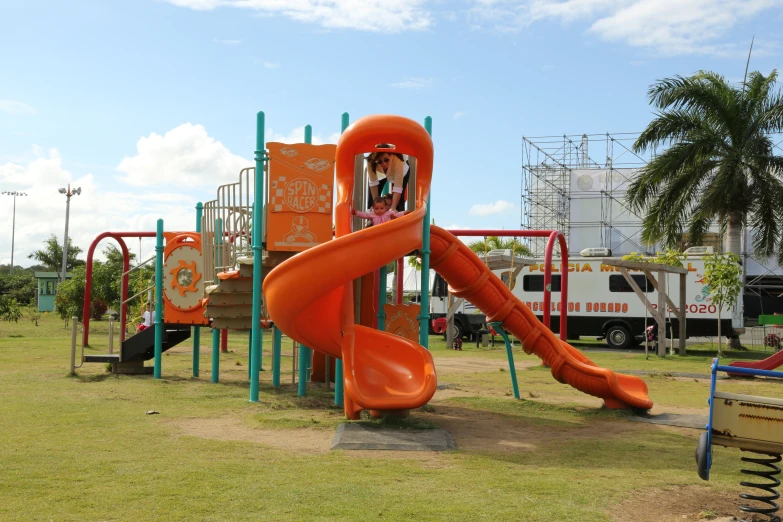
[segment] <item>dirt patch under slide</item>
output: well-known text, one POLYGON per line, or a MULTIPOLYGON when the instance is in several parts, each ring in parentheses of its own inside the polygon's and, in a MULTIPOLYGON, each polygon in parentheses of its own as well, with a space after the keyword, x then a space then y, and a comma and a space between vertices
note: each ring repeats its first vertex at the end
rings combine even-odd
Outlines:
POLYGON ((334 434, 333 430, 295 429, 260 429, 249 426, 234 418, 224 417, 220 418, 194 418, 177 420, 169 423, 178 430, 180 436, 193 436, 207 439, 225 441, 237 441, 258 443, 294 452, 301 453, 323 454, 329 451, 331 441, 334 434))
MULTIPOLYGON (((741 520, 734 517, 739 514, 740 498, 735 494, 702 486, 675 486, 663 489, 653 488, 632 492, 631 497, 609 510, 615 522, 669 522, 698 521, 727 522, 741 520)), ((744 520, 758 520, 749 515, 744 520)))
MULTIPOLYGON (((496 372, 501 369, 508 370, 508 362, 505 360, 491 360, 474 357, 441 357, 435 356, 434 359, 437 372, 450 373, 496 372)), ((515 361, 515 368, 518 370, 524 370, 531 367, 541 365, 540 361, 531 361, 515 361)))
POLYGON ((522 418, 518 419, 505 415, 438 403, 436 407, 436 413, 417 413, 437 426, 448 431, 454 436, 457 448, 461 450, 467 450, 503 453, 517 453, 535 450, 540 442, 562 441, 598 438, 606 438, 608 432, 613 437, 625 437, 649 427, 623 421, 580 424, 576 423, 572 426, 565 429, 561 426, 556 429, 549 425, 541 425, 531 424, 522 418))

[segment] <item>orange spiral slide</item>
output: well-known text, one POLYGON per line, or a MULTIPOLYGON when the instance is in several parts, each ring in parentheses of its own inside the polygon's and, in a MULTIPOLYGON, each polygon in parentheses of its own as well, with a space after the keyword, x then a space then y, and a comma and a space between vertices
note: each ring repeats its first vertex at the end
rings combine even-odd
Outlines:
MULTIPOLYGON (((431 353, 415 342, 367 327, 355 324, 354 280, 417 249, 422 247, 422 223, 425 216, 433 163, 432 141, 426 131, 414 121, 397 116, 369 116, 359 120, 344 131, 338 145, 336 162, 337 202, 335 209, 336 239, 308 250, 284 262, 268 274, 263 287, 267 308, 276 325, 288 336, 310 348, 344 361, 345 414, 355 420, 362 410, 403 410, 416 408, 428 402, 435 392, 437 381, 431 353), (401 218, 357 232, 351 232, 351 204, 354 188, 354 155, 378 149, 380 143, 393 143, 394 151, 417 157, 416 210, 401 218)), ((431 239, 432 265, 457 292, 488 314, 488 319, 502 321, 504 327, 522 340, 526 351, 540 356, 551 369, 556 379, 589 394, 603 398, 608 408, 652 408, 644 380, 597 367, 578 351, 555 337, 463 243, 445 231, 433 225, 431 239)))

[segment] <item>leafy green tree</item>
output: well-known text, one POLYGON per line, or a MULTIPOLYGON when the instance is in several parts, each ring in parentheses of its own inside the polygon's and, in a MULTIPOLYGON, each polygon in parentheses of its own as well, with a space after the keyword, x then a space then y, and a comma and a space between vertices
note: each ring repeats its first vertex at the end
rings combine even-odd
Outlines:
POLYGON ((733 254, 721 255, 715 254, 705 257, 705 274, 704 281, 708 286, 708 291, 718 311, 718 339, 719 343, 718 354, 721 355, 722 350, 721 327, 721 313, 723 309, 733 307, 742 289, 742 271, 739 264, 739 257, 733 254))
POLYGON ((501 238, 497 236, 489 236, 482 240, 478 240, 473 242, 468 245, 472 251, 482 256, 487 252, 494 250, 512 250, 516 256, 531 256, 532 252, 520 241, 513 238, 501 238))
POLYGON ((716 220, 725 232, 725 251, 739 255, 742 224, 747 222, 754 231, 753 240, 758 256, 769 257, 777 251, 779 260, 783 262, 783 183, 783 156, 775 155, 771 135, 783 130, 783 95, 776 88, 777 72, 773 70, 768 76, 753 71, 741 85, 733 85, 717 73, 702 71, 690 77, 677 76, 659 81, 649 88, 648 98, 657 111, 656 116, 633 144, 636 153, 668 147, 650 161, 630 185, 626 195, 627 201, 636 212, 644 213, 642 240, 650 244, 674 245, 685 228, 694 244, 700 244, 711 223, 716 220))
MULTIPOLYGON (((51 234, 49 238, 44 241, 45 248, 34 251, 27 258, 34 259, 43 265, 49 270, 60 272, 62 268, 62 264, 63 250, 55 235, 51 234)), ((74 268, 85 264, 84 260, 79 260, 78 257, 82 252, 81 248, 73 245, 70 236, 68 239, 68 250, 67 255, 66 270, 70 272, 74 268)))
POLYGON ((32 273, 26 270, 19 270, 14 272, 14 276, 0 275, 0 295, 4 295, 11 299, 15 299, 18 303, 27 304, 34 304, 37 291, 37 283, 32 273))
POLYGON ((17 299, 12 299, 5 296, 0 296, 0 318, 9 322, 17 322, 23 316, 22 308, 16 300, 17 299))
MULTIPOLYGON (((121 282, 123 270, 123 263, 122 252, 112 244, 102 251, 107 260, 104 262, 93 262, 92 285, 92 295, 93 299, 99 299, 106 302, 109 306, 118 310, 120 305, 121 297, 121 282)), ((130 295, 136 294, 132 289, 135 286, 129 281, 130 295)), ((132 264, 136 257, 134 253, 129 256, 132 264)), ((134 273, 129 277, 138 277, 138 273, 134 273)))
POLYGON ((72 270, 70 279, 60 283, 55 298, 55 304, 58 315, 67 322, 73 316, 79 317, 79 322, 83 320, 82 308, 84 303, 85 281, 85 268, 81 266, 72 270))

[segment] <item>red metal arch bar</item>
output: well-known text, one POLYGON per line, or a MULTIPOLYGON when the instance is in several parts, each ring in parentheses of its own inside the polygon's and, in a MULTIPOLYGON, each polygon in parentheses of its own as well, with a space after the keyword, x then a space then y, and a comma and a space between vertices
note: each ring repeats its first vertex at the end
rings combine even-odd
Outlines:
MULTIPOLYGON (((130 260, 128 248, 123 239, 127 237, 143 238, 144 237, 156 237, 156 232, 105 232, 96 237, 90 246, 87 253, 85 280, 85 286, 83 310, 83 322, 84 326, 83 337, 83 346, 87 346, 89 339, 89 329, 91 305, 92 280, 93 264, 93 255, 98 244, 105 238, 114 238, 120 246, 123 256, 123 274, 121 285, 121 301, 127 300, 128 286, 128 274, 130 260)), ((127 303, 120 305, 120 319, 121 325, 120 342, 124 341, 127 321, 127 303)))
POLYGON ((559 335, 562 342, 567 340, 567 315, 568 303, 567 299, 568 289, 568 250, 564 235, 560 231, 552 230, 497 230, 487 229, 485 230, 448 230, 452 235, 459 236, 485 237, 489 236, 506 237, 548 237, 545 253, 544 288, 544 306, 542 323, 548 328, 550 327, 551 303, 552 258, 555 242, 559 241, 561 252, 561 292, 560 330, 559 335))

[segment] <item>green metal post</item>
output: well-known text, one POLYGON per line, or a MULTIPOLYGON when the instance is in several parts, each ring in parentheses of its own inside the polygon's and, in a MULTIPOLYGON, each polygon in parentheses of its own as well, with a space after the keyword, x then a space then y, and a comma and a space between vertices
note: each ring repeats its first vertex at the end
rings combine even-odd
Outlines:
MULTIPOLYGON (((311 366, 312 354, 312 350, 305 346, 300 344, 299 363, 299 377, 298 396, 306 396, 306 383, 310 378, 310 373, 309 369, 311 366)), ((307 145, 312 143, 312 128, 309 124, 304 127, 304 141, 307 145)))
POLYGON ((251 366, 250 362, 252 358, 252 330, 248 332, 248 379, 251 379, 251 366))
MULTIPOLYGON (((334 403, 339 406, 343 406, 344 402, 344 383, 343 364, 342 359, 337 359, 335 362, 335 390, 334 403)), ((350 123, 350 118, 348 113, 344 112, 341 117, 341 133, 344 132, 350 123)))
POLYGON ((306 395, 306 385, 308 378, 309 357, 306 355, 310 351, 307 347, 303 347, 300 343, 300 352, 298 374, 298 396, 302 397, 306 395))
POLYGON ((278 388, 280 385, 281 361, 281 353, 282 333, 280 329, 275 326, 273 329, 273 350, 272 373, 272 383, 273 387, 278 388))
MULTIPOLYGON (((192 377, 199 377, 200 367, 200 326, 194 326, 192 335, 193 339, 192 371, 192 377)), ((201 225, 203 214, 203 204, 199 201, 196 206, 196 232, 199 233, 202 231, 201 225)))
POLYGON ((254 261, 253 270, 253 286, 251 322, 252 326, 251 334, 253 346, 251 352, 250 402, 258 402, 259 392, 259 383, 260 361, 262 353, 261 310, 262 306, 262 262, 263 250, 262 223, 264 207, 264 177, 265 163, 267 159, 265 149, 265 115, 263 111, 257 112, 256 131, 255 164, 255 186, 254 203, 252 219, 252 248, 254 261))
POLYGON ((514 360, 510 339, 506 331, 502 328, 502 324, 499 322, 492 322, 488 324, 494 328, 497 333, 504 339, 509 365, 509 371, 511 376, 513 392, 516 399, 520 399, 518 384, 514 360))
MULTIPOLYGON (((422 264, 420 311, 419 317, 420 327, 420 344, 424 347, 428 349, 429 341, 429 299, 430 279, 429 275, 430 265, 430 209, 431 191, 426 203, 426 212, 423 225, 422 264)), ((424 121, 425 130, 432 136, 432 118, 428 115, 424 121)))
POLYGON ((155 248, 156 254, 155 289, 155 324, 154 355, 154 379, 161 379, 161 374, 162 350, 164 323, 163 325, 163 302, 162 298, 163 292, 163 220, 158 218, 156 233, 156 246, 155 248))
MULTIPOLYGON (((220 329, 216 328, 213 328, 212 333, 212 349, 211 372, 211 383, 219 383, 219 364, 220 342, 220 329)), ((215 265, 217 267, 222 265, 222 246, 223 240, 222 219, 218 217, 215 221, 215 265)))

